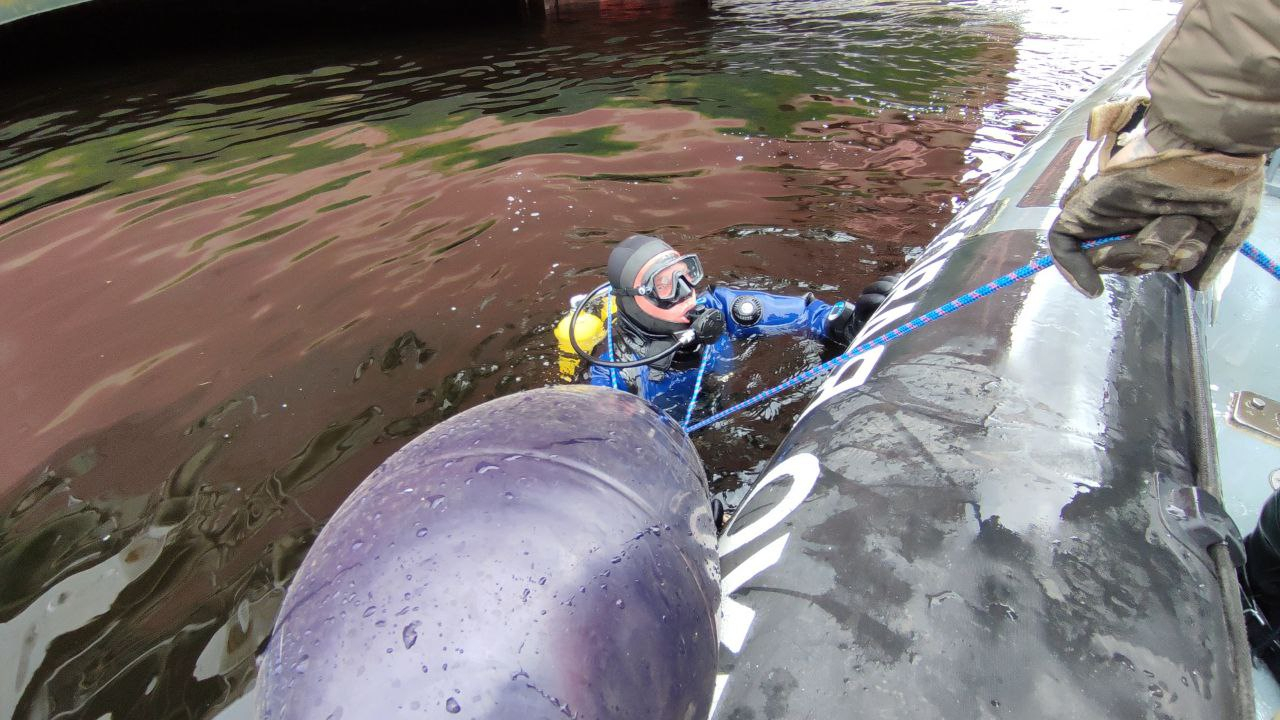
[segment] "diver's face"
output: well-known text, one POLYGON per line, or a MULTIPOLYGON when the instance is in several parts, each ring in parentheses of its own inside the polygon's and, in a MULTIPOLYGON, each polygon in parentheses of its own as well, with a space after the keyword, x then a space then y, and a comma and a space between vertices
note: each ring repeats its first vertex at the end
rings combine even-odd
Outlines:
POLYGON ((682 324, 689 324, 688 314, 696 305, 696 291, 688 281, 688 268, 681 269, 682 263, 676 263, 663 268, 658 274, 650 277, 653 268, 669 264, 674 259, 681 257, 673 250, 657 255, 642 267, 633 280, 632 287, 640 288, 649 280, 659 297, 670 297, 672 300, 655 300, 643 295, 634 298, 640 310, 654 318, 673 323, 682 324))

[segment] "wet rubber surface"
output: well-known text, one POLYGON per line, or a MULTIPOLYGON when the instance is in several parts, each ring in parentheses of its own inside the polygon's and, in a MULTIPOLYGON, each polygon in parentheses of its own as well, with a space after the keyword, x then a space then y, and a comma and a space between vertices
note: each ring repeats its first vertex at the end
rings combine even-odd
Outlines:
MULTIPOLYGON (((11 659, 0 676, 0 717, 244 717, 243 696, 289 579, 320 525, 355 485, 394 450, 444 417, 494 396, 555 383, 554 326, 571 295, 596 285, 612 242, 646 231, 701 254, 712 280, 774 291, 850 298, 881 274, 903 268, 983 177, 1165 22, 1174 4, 1132 2, 1099 28, 1096 10, 983 4, 724 2, 710 9, 623 10, 557 24, 426 32, 225 54, 195 52, 165 61, 117 62, 6 80, 0 132, 0 405, 0 644, 11 659)), ((792 395, 695 438, 715 487, 729 492, 767 460, 801 403, 792 395)), ((728 400, 764 388, 821 357, 816 343, 774 341, 747 348, 738 372, 715 390, 728 400)))
POLYGON ((257 677, 262 720, 309 720, 317 717, 460 713, 482 718, 607 718, 622 720, 706 717, 710 711, 717 657, 716 620, 720 596, 716 539, 701 461, 679 424, 654 412, 635 395, 592 386, 572 385, 532 390, 496 399, 437 424, 393 455, 339 507, 315 541, 290 588, 257 677))

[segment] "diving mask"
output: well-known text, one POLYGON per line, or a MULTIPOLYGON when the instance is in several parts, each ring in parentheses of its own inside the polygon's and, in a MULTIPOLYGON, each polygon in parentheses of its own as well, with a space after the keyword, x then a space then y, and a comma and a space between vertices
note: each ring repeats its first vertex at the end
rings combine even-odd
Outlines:
POLYGON ((614 290, 618 295, 647 297, 662 302, 670 302, 678 300, 691 294, 694 288, 704 277, 703 267, 696 254, 677 255, 673 250, 669 258, 661 259, 646 273, 637 288, 614 290))

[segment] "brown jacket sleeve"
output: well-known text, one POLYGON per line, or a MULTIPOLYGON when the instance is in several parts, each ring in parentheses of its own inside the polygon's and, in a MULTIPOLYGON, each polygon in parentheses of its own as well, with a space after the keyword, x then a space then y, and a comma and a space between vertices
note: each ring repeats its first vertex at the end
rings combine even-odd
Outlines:
POLYGON ((1147 84, 1152 100, 1147 123, 1149 139, 1157 149, 1192 146, 1235 154, 1259 154, 1280 147, 1280 0, 1186 0, 1174 26, 1156 50, 1148 70, 1147 84))

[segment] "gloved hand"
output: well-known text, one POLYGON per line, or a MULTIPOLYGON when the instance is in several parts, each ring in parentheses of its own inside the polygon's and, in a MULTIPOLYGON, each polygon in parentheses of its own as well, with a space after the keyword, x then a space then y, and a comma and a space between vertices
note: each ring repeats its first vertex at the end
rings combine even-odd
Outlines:
POLYGON ((1135 275, 1158 271, 1180 273, 1197 290, 1207 287, 1247 236, 1257 212, 1263 181, 1264 156, 1236 156, 1185 147, 1155 148, 1147 140, 1141 123, 1147 105, 1144 97, 1095 107, 1089 119, 1088 139, 1100 142, 1097 175, 1071 190, 1062 202, 1063 209, 1049 232, 1049 244, 1055 264, 1073 286, 1088 297, 1098 297, 1103 289, 1099 272, 1135 275), (1082 241, 1132 232, 1134 236, 1088 251, 1081 250, 1082 241))
POLYGON ((872 314, 882 305, 900 277, 900 274, 890 274, 883 277, 864 288, 855 302, 839 301, 829 311, 826 320, 826 336, 830 339, 847 345, 852 343, 858 333, 867 322, 872 314))
POLYGON ((824 334, 829 340, 847 345, 851 343, 863 324, 857 317, 854 304, 846 301, 842 300, 833 305, 827 313, 824 334))
POLYGON ((855 315, 859 329, 864 325, 870 317, 886 300, 888 295, 902 274, 897 273, 883 276, 883 277, 864 288, 855 303, 855 315))

